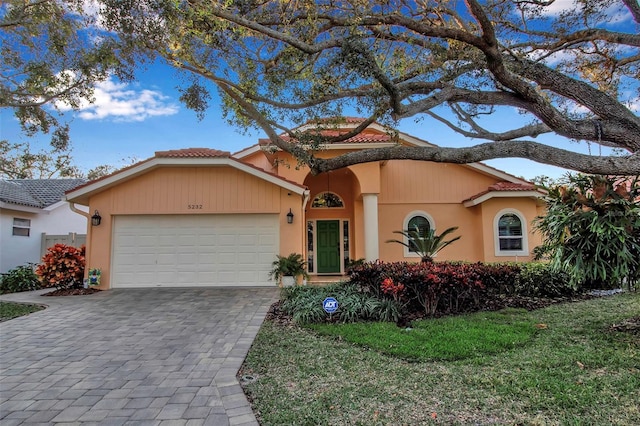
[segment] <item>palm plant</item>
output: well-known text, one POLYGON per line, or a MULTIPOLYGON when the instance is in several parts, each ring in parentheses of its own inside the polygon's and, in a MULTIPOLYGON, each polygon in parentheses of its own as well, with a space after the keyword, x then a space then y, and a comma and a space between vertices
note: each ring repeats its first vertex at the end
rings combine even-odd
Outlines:
POLYGON ((459 228, 457 227, 450 227, 437 236, 434 229, 428 229, 422 232, 417 225, 413 230, 395 231, 393 232, 404 236, 407 240, 396 240, 392 239, 385 242, 389 243, 391 242, 400 244, 406 247, 410 250, 420 255, 422 262, 432 262, 435 255, 440 251, 452 243, 460 239, 461 235, 446 241, 445 237, 459 228))

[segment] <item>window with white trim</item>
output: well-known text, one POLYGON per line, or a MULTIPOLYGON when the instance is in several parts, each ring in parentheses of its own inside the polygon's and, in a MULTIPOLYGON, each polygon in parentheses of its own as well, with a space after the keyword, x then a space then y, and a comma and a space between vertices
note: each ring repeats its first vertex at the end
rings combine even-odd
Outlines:
POLYGON ((30 232, 31 220, 29 219, 17 218, 13 218, 13 231, 12 236, 23 236, 28 237, 30 236, 30 232))
POLYGON ((528 249, 526 223, 522 214, 516 210, 510 209, 505 209, 498 213, 494 221, 494 230, 496 249, 496 256, 507 256, 528 255, 528 249))
MULTIPOLYGON (((425 236, 430 229, 435 229, 435 224, 433 218, 427 213, 423 211, 413 211, 406 216, 403 225, 403 231, 412 231, 418 229, 420 236, 425 236)), ((404 257, 419 257, 420 255, 416 251, 411 241, 410 241, 405 237, 403 237, 404 242, 410 246, 408 247, 404 247, 404 257)))

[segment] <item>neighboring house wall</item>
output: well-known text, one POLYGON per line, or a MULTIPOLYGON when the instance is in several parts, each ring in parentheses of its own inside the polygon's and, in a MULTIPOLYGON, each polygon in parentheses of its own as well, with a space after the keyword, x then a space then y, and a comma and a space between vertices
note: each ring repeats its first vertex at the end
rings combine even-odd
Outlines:
MULTIPOLYGON (((42 234, 66 234, 70 233, 85 234, 87 230, 87 221, 85 217, 72 211, 67 202, 60 202, 42 210, 31 212, 2 208, 0 212, 0 272, 5 272, 18 266, 28 263, 39 263, 41 259, 42 234), (14 218, 30 219, 30 225, 29 236, 19 236, 13 235, 13 222, 14 218)), ((81 207, 84 211, 88 211, 87 207, 81 207)))

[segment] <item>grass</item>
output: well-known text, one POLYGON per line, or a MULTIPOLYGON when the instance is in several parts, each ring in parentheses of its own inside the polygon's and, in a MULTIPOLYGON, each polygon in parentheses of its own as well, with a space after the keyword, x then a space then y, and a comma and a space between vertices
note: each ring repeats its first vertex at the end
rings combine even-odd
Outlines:
MULTIPOLYGON (((508 345, 497 351, 476 350, 471 357, 446 361, 427 361, 395 356, 361 343, 355 344, 343 338, 293 326, 286 327, 267 322, 263 325, 245 362, 242 373, 255 376, 258 380, 244 386, 262 425, 299 424, 399 425, 422 424, 470 425, 481 424, 576 425, 627 425, 640 423, 640 337, 636 334, 610 331, 610 326, 640 314, 640 294, 636 293, 555 306, 531 312, 511 311, 507 316, 515 329, 522 323, 547 325, 512 346, 508 345)), ((372 326, 372 342, 386 334, 372 326)), ((447 327, 446 321, 434 321, 432 331, 447 327)), ((490 320, 500 325, 499 318, 490 320)))
POLYGON ((18 303, 8 302, 0 302, 0 322, 8 320, 14 318, 32 313, 44 309, 42 306, 36 305, 31 305, 18 303))
POLYGON ((382 353, 409 360, 427 361, 432 360, 455 360, 496 353, 523 345, 532 339, 537 330, 534 323, 527 318, 526 310, 509 309, 498 312, 485 312, 461 316, 417 321, 409 328, 400 328, 392 323, 357 323, 333 325, 325 324, 309 325, 310 328, 324 335, 332 336, 376 350, 382 353))

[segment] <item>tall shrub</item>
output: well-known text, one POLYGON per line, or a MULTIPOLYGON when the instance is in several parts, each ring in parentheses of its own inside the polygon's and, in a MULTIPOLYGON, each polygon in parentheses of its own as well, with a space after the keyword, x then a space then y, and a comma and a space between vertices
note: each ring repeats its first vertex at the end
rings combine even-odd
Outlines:
POLYGON ((36 269, 36 274, 40 277, 43 287, 56 287, 60 289, 81 288, 84 275, 85 261, 85 247, 77 248, 63 244, 56 244, 48 249, 41 262, 36 269))
POLYGON ((593 287, 608 288, 618 287, 624 284, 631 286, 639 280, 640 272, 640 177, 614 177, 595 175, 567 175, 565 184, 551 188, 547 200, 547 214, 536 219, 535 229, 544 236, 544 244, 536 250, 538 257, 547 257, 555 270, 563 270, 568 272, 574 285, 580 284, 593 287))
POLYGON ((19 266, 5 273, 0 274, 0 294, 37 290, 41 288, 40 282, 34 271, 34 264, 28 263, 29 264, 19 266))

